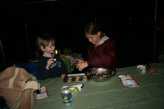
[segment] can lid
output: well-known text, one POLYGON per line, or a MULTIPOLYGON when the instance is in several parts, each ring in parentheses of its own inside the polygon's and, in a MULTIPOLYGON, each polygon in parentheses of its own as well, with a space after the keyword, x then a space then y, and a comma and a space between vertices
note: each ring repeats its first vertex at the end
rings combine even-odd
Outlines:
POLYGON ((62 91, 62 93, 70 93, 69 89, 65 88, 63 88, 62 91))

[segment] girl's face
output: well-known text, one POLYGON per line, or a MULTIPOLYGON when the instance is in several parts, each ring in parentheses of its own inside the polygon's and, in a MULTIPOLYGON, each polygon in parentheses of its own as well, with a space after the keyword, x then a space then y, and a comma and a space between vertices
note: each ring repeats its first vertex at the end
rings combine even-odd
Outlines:
POLYGON ((41 49, 43 52, 44 53, 50 54, 54 54, 55 47, 54 43, 50 42, 49 43, 47 46, 43 47, 41 47, 41 49))
POLYGON ((97 34, 91 35, 93 34, 86 33, 86 37, 90 43, 91 43, 96 46, 101 39, 101 32, 97 32, 97 34))

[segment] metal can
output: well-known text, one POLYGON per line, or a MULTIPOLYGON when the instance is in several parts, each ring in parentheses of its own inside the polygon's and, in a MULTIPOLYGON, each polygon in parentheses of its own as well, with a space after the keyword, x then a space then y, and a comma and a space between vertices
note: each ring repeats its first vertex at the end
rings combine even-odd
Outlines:
POLYGON ((64 103, 68 103, 72 102, 72 94, 69 89, 70 88, 62 88, 62 92, 61 92, 63 100, 64 103))

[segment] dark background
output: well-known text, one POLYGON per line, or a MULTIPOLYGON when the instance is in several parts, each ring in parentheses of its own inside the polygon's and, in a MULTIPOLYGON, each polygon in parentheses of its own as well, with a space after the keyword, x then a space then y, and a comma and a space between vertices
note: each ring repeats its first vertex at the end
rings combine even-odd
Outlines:
POLYGON ((103 25, 105 34, 106 32, 111 38, 112 36, 115 40, 117 52, 118 63, 118 67, 154 62, 158 61, 159 54, 161 54, 163 50, 163 43, 162 45, 163 38, 160 33, 160 19, 163 15, 161 9, 159 0, 150 0, 146 1, 136 0, 128 0, 124 1, 118 0, 58 0, 44 0, 34 0, 30 1, 24 1, 20 2, 16 1, 6 1, 1 3, 0 38, 3 45, 1 52, 1 65, 8 65, 16 63, 22 63, 27 62, 30 58, 34 57, 35 45, 35 40, 37 35, 43 33, 50 33, 54 35, 57 41, 57 49, 71 48, 73 51, 85 53, 88 43, 84 36, 83 29, 85 24, 89 21, 96 19, 96 21, 103 25))

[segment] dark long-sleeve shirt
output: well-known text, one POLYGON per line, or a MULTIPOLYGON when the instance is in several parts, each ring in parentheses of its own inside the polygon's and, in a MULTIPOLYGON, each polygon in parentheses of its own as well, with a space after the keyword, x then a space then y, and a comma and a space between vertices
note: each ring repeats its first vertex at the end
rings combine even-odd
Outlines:
POLYGON ((112 40, 111 39, 107 39, 105 42, 100 45, 99 45, 95 47, 93 47, 88 50, 88 59, 87 59, 89 67, 101 67, 110 68, 114 68, 116 65, 116 57, 115 48, 112 40))
POLYGON ((56 61, 54 67, 49 69, 49 70, 46 69, 46 65, 49 58, 43 57, 39 57, 41 58, 37 58, 34 62, 32 62, 22 65, 18 65, 16 66, 23 67, 27 70, 27 71, 35 76, 36 76, 37 79, 40 80, 52 77, 56 77, 62 75, 60 74, 65 73, 65 67, 63 62, 60 58, 56 58, 56 61))

